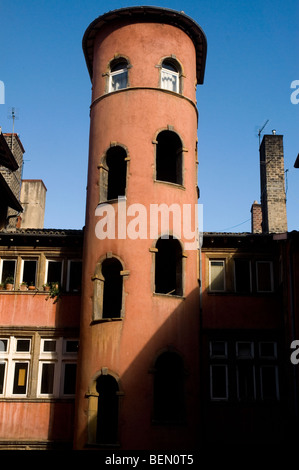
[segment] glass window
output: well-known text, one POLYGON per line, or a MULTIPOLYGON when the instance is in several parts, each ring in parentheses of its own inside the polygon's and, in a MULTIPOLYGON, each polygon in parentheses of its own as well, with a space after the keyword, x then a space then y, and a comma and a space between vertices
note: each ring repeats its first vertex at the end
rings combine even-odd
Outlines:
POLYGON ((1 338, 0 341, 0 354, 1 352, 5 352, 7 351, 8 343, 8 339, 5 339, 1 338))
POLYGON ((183 146, 180 138, 174 131, 164 130, 159 133, 157 137, 156 154, 156 180, 173 183, 181 185, 183 184, 183 172, 182 167, 183 163, 182 150, 183 146))
POLYGON ((123 60, 117 60, 119 61, 114 61, 111 65, 109 77, 109 92, 116 91, 127 87, 128 79, 128 66, 127 61, 123 60))
POLYGON ((76 390, 76 367, 77 369, 76 363, 65 363, 64 366, 64 371, 63 390, 63 394, 66 395, 74 395, 76 390))
POLYGON ((260 370, 261 380, 261 395, 263 400, 276 400, 279 398, 278 391, 278 372, 276 366, 262 366, 260 370))
POLYGON ((223 260, 210 260, 210 291, 215 292, 221 292, 225 291, 225 261, 223 260))
POLYGON ((13 383, 13 394, 26 394, 27 390, 27 381, 28 363, 22 362, 15 362, 14 382, 13 383))
POLYGON ((4 392, 4 384, 5 378, 6 362, 1 362, 0 365, 0 394, 1 396, 4 392))
POLYGON ((240 362, 237 367, 237 392, 239 400, 249 401, 255 399, 255 384, 254 367, 251 360, 244 362, 240 362))
POLYGON ((51 283, 62 283, 62 275, 63 261, 57 260, 48 260, 47 265, 47 277, 46 282, 51 283))
POLYGON ((5 260, 5 259, 1 261, 0 268, 0 282, 4 284, 7 282, 14 284, 15 280, 15 276, 16 260, 5 260))
POLYGON ((178 93, 179 93, 179 74, 178 65, 173 61, 168 60, 164 60, 162 64, 161 77, 161 88, 178 93))
POLYGON ((251 359, 254 357, 254 347, 253 342, 237 342, 236 344, 236 348, 237 356, 240 360, 240 358, 251 359))
POLYGON ((210 357, 227 357, 227 342, 221 341, 211 341, 210 344, 210 357))
POLYGON ((53 394, 54 386, 54 380, 55 364, 53 363, 43 363, 42 366, 41 386, 40 393, 43 394, 53 394))
POLYGON ((17 339, 16 342, 16 352, 30 352, 30 339, 17 339))
POLYGON ((70 260, 68 266, 68 285, 67 287, 69 292, 80 292, 81 288, 82 265, 81 261, 74 260, 70 260))
POLYGON ((45 352, 55 352, 56 350, 56 340, 49 339, 51 340, 44 339, 43 342, 43 347, 42 351, 45 352))
POLYGON ((36 285, 36 279, 37 261, 35 260, 23 260, 23 271, 22 282, 26 282, 28 286, 29 285, 36 285))

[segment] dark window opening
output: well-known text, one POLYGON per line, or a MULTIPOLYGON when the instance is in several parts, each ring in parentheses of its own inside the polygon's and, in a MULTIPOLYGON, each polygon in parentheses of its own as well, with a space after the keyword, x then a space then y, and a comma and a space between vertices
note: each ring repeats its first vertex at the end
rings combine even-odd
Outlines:
POLYGON ((14 285, 15 273, 16 261, 14 260, 3 260, 2 263, 2 272, 1 281, 3 284, 9 280, 11 280, 14 285))
POLYGON ((110 375, 101 375, 97 380, 96 389, 99 394, 98 401, 97 425, 96 440, 98 444, 114 444, 117 442, 118 434, 118 397, 117 392, 119 391, 117 381, 110 375))
POLYGON ((156 179, 162 181, 174 183, 182 185, 182 143, 179 137, 175 132, 169 131, 162 131, 157 137, 156 160, 156 179))
POLYGON ((249 260, 243 259, 235 259, 235 284, 236 292, 241 293, 250 293, 251 291, 251 275, 250 264, 249 260))
POLYGON ((67 363, 65 365, 64 380, 64 384, 63 393, 67 395, 68 394, 75 394, 76 386, 76 373, 77 365, 74 363, 67 363))
POLYGON ((154 389, 154 419, 163 422, 181 422, 184 418, 185 413, 184 400, 184 370, 182 358, 178 354, 171 352, 167 352, 160 355, 155 364, 154 389))
POLYGON ((56 282, 61 283, 62 277, 62 261, 48 261, 48 265, 47 282, 49 283, 56 282))
POLYGON ((70 261, 69 268, 68 291, 73 292, 80 292, 81 288, 82 267, 82 262, 80 261, 70 261))
POLYGON ((126 186, 126 180, 127 164, 125 159, 127 155, 125 150, 121 146, 112 147, 107 151, 106 162, 108 169, 108 181, 107 196, 107 200, 116 199, 120 196, 125 196, 126 186))
POLYGON ((0 363, 0 394, 3 394, 4 389, 4 385, 5 371, 6 363, 0 363))
POLYGON ((15 370, 13 388, 13 394, 26 394, 27 386, 27 381, 28 363, 24 363, 16 362, 15 365, 15 370))
POLYGON ((155 260, 155 292, 172 295, 183 295, 182 280, 182 251, 181 246, 178 240, 170 236, 169 239, 164 239, 160 238, 157 242, 156 247, 158 249, 155 260))
POLYGON ((23 277, 22 281, 27 283, 27 285, 36 285, 36 278, 37 262, 33 260, 24 260, 23 263, 23 277))
POLYGON ((122 278, 121 274, 122 266, 120 262, 115 258, 107 258, 102 265, 102 274, 104 278, 103 308, 102 318, 121 318, 122 300, 122 278))
POLYGON ((44 363, 42 366, 41 388, 40 394, 52 394, 53 392, 54 382, 54 378, 55 364, 53 363, 44 363))

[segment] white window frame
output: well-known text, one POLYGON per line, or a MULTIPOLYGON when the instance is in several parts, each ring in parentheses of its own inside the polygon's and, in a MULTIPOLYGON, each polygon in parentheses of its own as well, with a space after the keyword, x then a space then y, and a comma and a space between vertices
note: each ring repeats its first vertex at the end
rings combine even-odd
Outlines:
POLYGON ((38 264, 37 266, 38 261, 37 259, 31 258, 23 258, 21 259, 20 274, 20 283, 24 282, 23 281, 24 267, 24 263, 28 261, 35 262, 36 264, 35 276, 34 285, 36 285, 37 281, 37 274, 38 264))
POLYGON ((227 355, 228 351, 227 346, 227 341, 219 340, 211 340, 209 343, 210 358, 220 358, 227 359, 227 355), (216 342, 223 343, 224 343, 224 349, 225 351, 223 355, 221 354, 213 354, 213 343, 218 343, 216 342))
POLYGON ((236 358, 239 360, 250 360, 254 359, 254 342, 250 341, 236 341, 236 358), (250 355, 246 356, 242 355, 239 354, 239 345, 241 345, 242 344, 249 344, 250 346, 250 355))
POLYGON ((15 265, 14 272, 13 278, 14 276, 14 285, 16 282, 16 275, 17 259, 15 258, 1 258, 0 261, 0 283, 4 283, 5 281, 5 279, 2 279, 3 267, 3 262, 6 261, 14 261, 15 265))
POLYGON ((243 399, 240 396, 240 392, 239 373, 239 367, 241 367, 240 363, 241 364, 245 362, 249 363, 249 364, 252 368, 253 388, 253 400, 256 401, 256 372, 254 363, 251 358, 250 360, 246 359, 248 360, 243 362, 242 359, 238 365, 237 363, 236 371, 237 391, 237 397, 239 401, 248 401, 243 399))
POLYGON ((259 344, 259 357, 263 359, 277 359, 277 342, 273 341, 260 341, 259 344), (263 355, 261 349, 262 344, 272 344, 273 346, 274 355, 263 355))
POLYGON ((15 398, 28 396, 28 389, 30 369, 31 360, 31 356, 32 338, 27 336, 4 336, 0 338, 8 340, 7 352, 0 352, 0 362, 6 364, 4 376, 4 382, 3 393, 0 395, 3 397, 11 397, 15 398), (26 393, 13 393, 14 382, 15 374, 15 367, 17 363, 21 363, 28 364, 27 374, 26 379, 26 393), (29 351, 17 351, 17 340, 29 340, 29 351))
POLYGON ((44 282, 47 283, 48 281, 48 274, 49 262, 61 262, 61 276, 60 280, 58 279, 56 279, 56 281, 61 283, 59 284, 62 285, 63 281, 64 263, 64 259, 47 258, 46 261, 45 278, 44 282))
POLYGON ((273 267, 273 262, 269 260, 259 260, 257 261, 256 262, 256 286, 257 292, 262 293, 270 293, 274 291, 274 286, 273 267), (270 268, 270 276, 271 290, 260 290, 259 287, 258 268, 258 265, 261 264, 269 264, 270 268))
POLYGON ((117 70, 113 72, 109 72, 109 77, 108 92, 112 92, 127 88, 128 80, 128 67, 125 67, 125 68, 117 70), (120 75, 125 73, 126 77, 126 86, 124 87, 118 88, 114 88, 113 85, 113 77, 117 77, 115 76, 120 75))
POLYGON ((213 258, 214 259, 209 259, 209 292, 221 293, 226 291, 226 260, 222 258, 221 259, 213 258), (221 262, 223 266, 224 280, 223 285, 223 289, 219 290, 215 289, 212 289, 211 285, 211 281, 212 263, 214 262, 221 262))
POLYGON ((170 91, 177 93, 179 93, 180 87, 180 76, 179 72, 172 71, 168 69, 163 67, 163 63, 161 69, 161 81, 160 85, 162 89, 170 91), (165 78, 167 80, 166 83, 170 83, 173 85, 172 88, 168 87, 165 86, 165 81, 164 83, 165 78))
POLYGON ((37 387, 37 397, 41 398, 62 397, 71 397, 75 396, 75 392, 72 394, 65 394, 63 393, 65 377, 65 364, 69 363, 73 364, 77 364, 77 352, 66 352, 66 346, 68 341, 73 341, 78 342, 78 338, 70 338, 56 337, 58 338, 43 337, 41 340, 37 387), (54 372, 53 393, 41 393, 42 376, 43 364, 48 364, 50 363, 54 364, 54 372), (56 341, 56 347, 55 351, 44 351, 44 345, 46 341, 56 341))

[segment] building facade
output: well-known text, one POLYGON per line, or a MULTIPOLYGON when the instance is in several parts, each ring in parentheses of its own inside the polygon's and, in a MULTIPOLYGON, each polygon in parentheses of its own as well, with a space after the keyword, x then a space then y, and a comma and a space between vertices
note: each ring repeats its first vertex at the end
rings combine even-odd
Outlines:
POLYGON ((110 12, 96 19, 87 29, 83 39, 83 49, 92 84, 86 217, 84 230, 43 229, 46 188, 41 180, 22 180, 12 174, 23 167, 14 152, 24 150, 18 135, 0 135, 0 449, 151 450, 204 450, 216 445, 280 444, 298 438, 299 288, 299 232, 287 232, 282 135, 265 135, 260 147, 261 200, 252 204, 252 233, 203 233, 200 246, 191 215, 198 202, 197 124, 196 87, 203 84, 207 46, 205 35, 199 26, 184 13, 156 7, 133 7, 110 12), (191 220, 195 244, 184 230, 184 223, 191 220), (12 181, 18 181, 17 193, 12 181))

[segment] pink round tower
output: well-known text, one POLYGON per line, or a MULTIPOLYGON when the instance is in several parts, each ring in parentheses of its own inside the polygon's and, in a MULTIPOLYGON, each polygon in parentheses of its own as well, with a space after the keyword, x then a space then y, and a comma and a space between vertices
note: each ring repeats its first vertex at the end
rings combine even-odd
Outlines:
POLYGON ((198 199, 197 176, 197 136, 198 114, 196 106, 196 86, 203 83, 206 53, 206 38, 200 27, 184 13, 157 7, 131 7, 110 12, 99 17, 87 28, 83 40, 83 48, 92 84, 92 95, 90 111, 90 138, 86 214, 84 235, 83 283, 76 413, 75 448, 144 449, 194 449, 198 440, 199 416, 199 335, 198 240, 195 221, 198 199))

